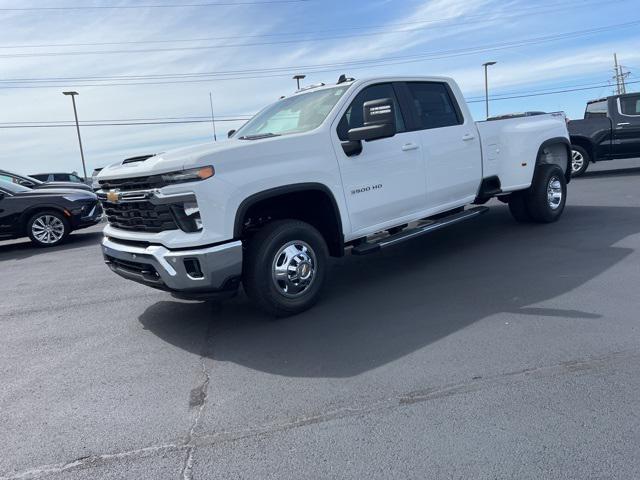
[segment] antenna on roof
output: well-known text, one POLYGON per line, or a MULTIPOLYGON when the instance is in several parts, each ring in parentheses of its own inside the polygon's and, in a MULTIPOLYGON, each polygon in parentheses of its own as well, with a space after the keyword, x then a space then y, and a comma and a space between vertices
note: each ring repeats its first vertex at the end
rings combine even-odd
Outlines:
POLYGON ((341 74, 337 82, 337 84, 339 84, 354 81, 354 78, 350 77, 348 77, 344 74, 341 74))

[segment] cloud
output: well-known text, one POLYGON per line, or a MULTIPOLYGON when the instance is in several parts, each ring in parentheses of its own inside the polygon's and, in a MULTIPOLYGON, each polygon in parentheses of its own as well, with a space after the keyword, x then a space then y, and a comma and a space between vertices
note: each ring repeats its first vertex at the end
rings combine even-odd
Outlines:
MULTIPOLYGON (((348 62, 357 59, 376 59, 477 46, 598 26, 607 5, 566 11, 567 15, 539 13, 525 0, 454 0, 350 2, 327 0, 290 6, 193 9, 154 9, 47 12, 0 13, 0 54, 15 53, 165 47, 169 45, 96 46, 88 47, 5 48, 10 45, 159 40, 236 36, 240 39, 195 41, 178 45, 206 46, 211 44, 270 41, 293 38, 279 33, 335 31, 335 37, 313 42, 312 37, 332 37, 332 33, 309 33, 295 36, 297 43, 248 47, 100 55, 0 58, 1 78, 146 75, 188 72, 195 73, 283 67, 285 74, 277 77, 162 85, 82 87, 61 80, 58 88, 30 89, 0 89, 0 122, 74 120, 70 101, 60 93, 67 87, 78 87, 78 113, 82 120, 163 117, 208 116, 209 112, 208 92, 213 92, 216 117, 251 113, 293 89, 293 73, 308 73, 307 82, 332 81, 342 72, 359 76, 389 74, 448 74, 459 80, 466 95, 481 94, 483 83, 480 64, 488 59, 500 61, 490 72, 493 91, 511 88, 536 88, 558 81, 578 83, 611 77, 611 53, 616 50, 625 61, 638 64, 638 55, 630 46, 639 40, 626 30, 588 38, 455 57, 359 68, 337 66, 334 72, 287 72, 290 66, 348 62), (376 34, 359 28, 364 25, 377 25, 376 34), (270 37, 245 37, 264 34, 270 37)), ((136 154, 159 151, 185 144, 211 141, 211 125, 199 124, 145 126, 83 127, 82 131, 89 169, 136 154)), ((79 170, 78 146, 74 128, 0 129, 0 167, 25 172, 53 170, 79 170)), ((218 137, 239 123, 219 123, 218 137)), ((15 4, 14 0, 0 0, 0 7, 15 4)), ((519 110, 526 110, 526 99, 517 104, 519 110)), ((558 98, 547 105, 557 109, 558 98)), ((535 105, 545 105, 541 96, 535 105)), ((573 100, 566 96, 567 109, 573 100)))

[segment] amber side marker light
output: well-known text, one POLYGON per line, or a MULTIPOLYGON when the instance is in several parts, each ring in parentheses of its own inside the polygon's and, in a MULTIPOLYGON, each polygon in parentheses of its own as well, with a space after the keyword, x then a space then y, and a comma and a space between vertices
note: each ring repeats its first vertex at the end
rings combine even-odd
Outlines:
POLYGON ((206 179, 211 177, 214 176, 215 172, 214 168, 211 166, 207 166, 198 170, 197 176, 202 179, 206 179))

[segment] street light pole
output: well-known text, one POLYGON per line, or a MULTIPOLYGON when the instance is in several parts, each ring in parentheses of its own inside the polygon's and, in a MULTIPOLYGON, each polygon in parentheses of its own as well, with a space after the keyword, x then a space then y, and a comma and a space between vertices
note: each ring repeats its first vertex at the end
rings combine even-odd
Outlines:
POLYGON ((489 109, 488 88, 488 67, 496 64, 498 62, 492 61, 491 62, 487 62, 483 64, 484 69, 485 89, 485 98, 486 116, 487 120, 489 117, 489 109))
POLYGON ((87 173, 85 161, 80 133, 79 126, 77 111, 76 107, 75 96, 78 95, 78 92, 72 91, 62 92, 66 96, 71 96, 72 100, 73 107, 75 120, 78 139, 81 156, 84 175, 84 179, 87 180, 87 173))

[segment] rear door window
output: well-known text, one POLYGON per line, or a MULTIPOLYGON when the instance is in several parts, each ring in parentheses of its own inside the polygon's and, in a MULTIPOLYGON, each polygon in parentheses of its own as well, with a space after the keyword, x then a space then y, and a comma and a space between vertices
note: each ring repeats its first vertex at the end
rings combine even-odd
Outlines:
POLYGON ((620 105, 620 110, 622 114, 630 116, 640 116, 640 95, 635 95, 633 96, 625 97, 619 99, 620 105))
POLYGON ((411 95, 411 102, 418 125, 418 129, 429 129, 460 125, 463 123, 463 118, 446 85, 446 84, 438 82, 408 82, 406 84, 411 95))

